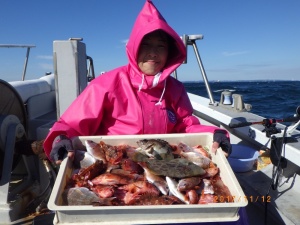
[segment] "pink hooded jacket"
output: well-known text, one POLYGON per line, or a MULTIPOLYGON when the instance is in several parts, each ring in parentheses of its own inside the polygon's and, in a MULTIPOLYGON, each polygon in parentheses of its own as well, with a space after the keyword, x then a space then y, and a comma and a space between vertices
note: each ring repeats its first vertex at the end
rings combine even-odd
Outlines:
POLYGON ((93 80, 70 106, 61 117, 53 126, 44 143, 45 154, 49 157, 53 141, 59 134, 65 134, 69 137, 78 136, 103 135, 153 134, 177 133, 213 132, 218 127, 207 126, 201 125, 198 119, 192 115, 193 111, 191 104, 184 87, 182 83, 175 79, 170 75, 176 68, 182 64, 186 56, 186 49, 181 39, 178 35, 168 24, 150 0, 148 0, 138 16, 135 23, 126 48, 127 53, 129 60, 129 64, 105 73, 93 80), (147 34, 158 29, 165 31, 171 37, 168 60, 164 69, 160 75, 152 76, 146 76, 141 73, 137 64, 137 58, 139 46, 143 37, 147 34))

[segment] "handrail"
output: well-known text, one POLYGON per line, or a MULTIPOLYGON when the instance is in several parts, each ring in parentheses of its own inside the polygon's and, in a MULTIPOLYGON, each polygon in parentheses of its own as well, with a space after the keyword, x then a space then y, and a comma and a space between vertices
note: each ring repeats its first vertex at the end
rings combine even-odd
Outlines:
POLYGON ((194 50, 201 73, 207 90, 208 96, 209 94, 210 104, 214 105, 215 104, 214 100, 206 74, 198 49, 196 44, 196 40, 202 40, 204 36, 202 35, 188 35, 187 44, 188 45, 192 45, 194 50))
POLYGON ((95 79, 95 77, 94 66, 92 57, 88 56, 87 55, 87 59, 89 63, 87 76, 88 80, 88 82, 89 82, 94 79, 95 79))
POLYGON ((25 79, 26 72, 27 68, 28 60, 30 51, 30 47, 31 48, 37 47, 35 45, 31 45, 15 44, 0 44, 0 47, 11 48, 27 48, 27 52, 26 53, 24 65, 22 77, 22 81, 26 80, 25 79))
POLYGON ((204 69, 203 63, 202 62, 200 56, 195 40, 191 40, 192 44, 198 63, 199 67, 201 71, 204 82, 210 99, 210 104, 214 105, 213 104, 215 103, 214 100, 208 81, 205 70, 204 69))
MULTIPOLYGON (((215 103, 208 81, 204 67, 196 44, 196 40, 202 40, 204 36, 200 34, 198 35, 184 35, 181 37, 187 49, 188 44, 189 45, 193 45, 192 46, 194 50, 197 61, 203 78, 207 91, 210 100, 210 104, 214 105, 215 103)), ((188 59, 184 59, 186 60, 182 63, 186 63, 188 59)))
POLYGON ((17 48, 30 48, 37 47, 35 45, 31 45, 17 44, 0 44, 0 47, 12 48, 16 47, 17 48))

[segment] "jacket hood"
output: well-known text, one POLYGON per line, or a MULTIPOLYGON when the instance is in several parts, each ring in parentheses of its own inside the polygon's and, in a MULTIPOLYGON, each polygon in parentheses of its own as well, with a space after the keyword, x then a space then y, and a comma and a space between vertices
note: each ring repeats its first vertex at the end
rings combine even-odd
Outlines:
POLYGON ((144 89, 153 88, 154 76, 144 76, 140 70, 137 63, 138 52, 140 44, 144 36, 156 30, 162 30, 168 34, 170 38, 168 59, 164 68, 159 77, 159 81, 155 80, 156 84, 163 87, 165 85, 162 84, 169 75, 177 68, 182 64, 186 57, 186 49, 179 35, 171 28, 163 17, 157 9, 153 4, 151 0, 147 0, 144 6, 138 16, 136 20, 129 38, 126 48, 127 55, 129 59, 129 72, 133 86, 140 89, 144 89), (146 79, 146 82, 143 80, 146 79))

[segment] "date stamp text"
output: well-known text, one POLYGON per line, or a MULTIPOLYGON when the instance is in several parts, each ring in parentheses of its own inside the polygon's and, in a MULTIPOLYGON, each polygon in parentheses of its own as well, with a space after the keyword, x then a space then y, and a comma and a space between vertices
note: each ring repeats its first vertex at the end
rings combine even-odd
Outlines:
POLYGON ((258 196, 251 195, 247 196, 246 195, 244 196, 214 196, 215 203, 216 202, 253 202, 251 203, 259 202, 263 202, 263 203, 267 202, 267 203, 271 202, 271 196, 262 196, 264 195, 258 196))

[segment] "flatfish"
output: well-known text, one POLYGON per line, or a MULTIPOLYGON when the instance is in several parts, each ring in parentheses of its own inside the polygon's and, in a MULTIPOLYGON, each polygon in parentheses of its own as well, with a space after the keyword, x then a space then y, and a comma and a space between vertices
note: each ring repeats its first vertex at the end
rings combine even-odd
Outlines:
POLYGON ((159 176, 167 176, 173 178, 182 178, 194 176, 202 175, 206 173, 206 171, 199 166, 186 159, 182 158, 175 158, 177 159, 168 160, 164 160, 148 159, 147 161, 141 162, 140 161, 140 165, 143 167, 147 167, 151 173, 152 173, 159 176))

